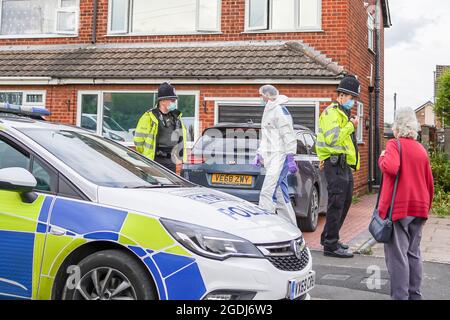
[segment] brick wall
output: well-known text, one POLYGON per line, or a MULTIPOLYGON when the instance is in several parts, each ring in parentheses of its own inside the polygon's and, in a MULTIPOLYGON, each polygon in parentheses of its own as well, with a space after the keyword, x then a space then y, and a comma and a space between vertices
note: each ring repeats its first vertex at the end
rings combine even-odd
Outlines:
MULTIPOLYGON (((107 36, 108 8, 108 0, 98 0, 97 43, 126 43, 149 42, 173 42, 220 41, 272 40, 302 40, 318 49, 344 66, 348 64, 348 58, 346 42, 348 38, 346 31, 348 26, 348 5, 350 0, 322 0, 322 26, 323 32, 299 32, 277 33, 244 33, 245 7, 245 0, 222 0, 222 11, 221 32, 216 34, 173 35, 129 36, 107 36)), ((92 39, 93 0, 80 0, 80 16, 79 37, 42 38, 34 39, 0 39, 0 45, 35 45, 58 44, 83 44, 90 43, 92 39)))
MULTIPOLYGON (((358 78, 361 84, 361 93, 360 100, 364 105, 364 119, 370 119, 369 100, 369 85, 375 86, 375 53, 368 48, 368 32, 367 25, 368 11, 370 7, 364 7, 362 0, 350 0, 349 12, 350 22, 348 34, 349 40, 348 58, 349 62, 347 69, 350 73, 358 75, 358 78), (372 80, 371 85, 370 76, 372 80)), ((355 180, 355 184, 359 186, 366 184, 368 180, 369 144, 369 130, 363 130, 363 136, 365 144, 359 146, 361 157, 361 170, 363 174, 358 175, 355 180)), ((384 149, 385 143, 383 138, 384 126, 384 33, 384 29, 381 28, 380 36, 382 45, 381 50, 382 54, 381 57, 380 70, 382 77, 380 85, 381 89, 380 96, 380 133, 381 149, 384 149)), ((373 113, 375 116, 375 91, 372 96, 373 113)), ((375 0, 369 0, 369 5, 375 4, 375 0)), ((365 126, 364 122, 359 124, 365 126)), ((373 123, 375 127, 375 118, 373 123)))

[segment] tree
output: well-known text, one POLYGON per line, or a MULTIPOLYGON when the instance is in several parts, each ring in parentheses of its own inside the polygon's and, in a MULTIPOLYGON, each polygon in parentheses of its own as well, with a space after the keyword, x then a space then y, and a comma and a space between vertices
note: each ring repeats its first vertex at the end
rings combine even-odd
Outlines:
POLYGON ((435 113, 439 118, 444 120, 445 125, 450 125, 450 70, 447 70, 438 80, 438 87, 436 100, 435 113))

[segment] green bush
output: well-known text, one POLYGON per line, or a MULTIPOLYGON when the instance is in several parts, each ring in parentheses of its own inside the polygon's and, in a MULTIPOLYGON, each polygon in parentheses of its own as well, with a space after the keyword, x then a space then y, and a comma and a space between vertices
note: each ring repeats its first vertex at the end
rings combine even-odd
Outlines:
POLYGON ((430 158, 433 174, 435 186, 435 190, 433 204, 433 213, 442 216, 450 216, 450 155, 445 153, 435 151, 431 153, 430 158))

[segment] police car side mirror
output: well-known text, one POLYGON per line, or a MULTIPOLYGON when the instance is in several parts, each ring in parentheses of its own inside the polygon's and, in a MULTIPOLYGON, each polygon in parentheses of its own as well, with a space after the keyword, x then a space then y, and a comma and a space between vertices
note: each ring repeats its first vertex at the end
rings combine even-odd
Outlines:
POLYGON ((5 190, 14 191, 20 193, 23 202, 29 203, 33 203, 37 198, 37 194, 32 191, 37 186, 37 182, 34 176, 28 171, 22 168, 16 167, 11 168, 0 169, 0 190, 5 190))

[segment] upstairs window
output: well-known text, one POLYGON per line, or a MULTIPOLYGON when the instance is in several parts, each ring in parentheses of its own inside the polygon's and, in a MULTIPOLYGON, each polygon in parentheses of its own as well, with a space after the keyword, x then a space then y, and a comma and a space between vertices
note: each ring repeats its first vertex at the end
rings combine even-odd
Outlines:
POLYGON ((78 30, 79 0, 0 0, 0 36, 15 37, 24 37, 62 35, 76 35, 78 30))
POLYGON ((246 0, 246 31, 260 31, 264 30, 273 31, 281 31, 321 30, 321 0, 246 0))
POLYGON ((220 18, 221 0, 114 0, 109 0, 109 34, 130 34, 135 35, 158 34, 184 33, 203 32, 218 32, 220 29, 220 18))
POLYGON ((368 18, 368 48, 373 51, 374 51, 374 47, 375 29, 375 18, 371 15, 369 13, 368 18))

